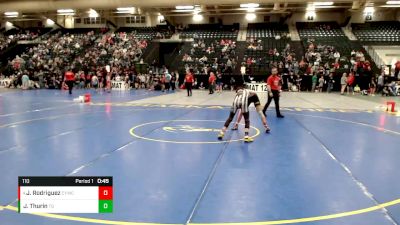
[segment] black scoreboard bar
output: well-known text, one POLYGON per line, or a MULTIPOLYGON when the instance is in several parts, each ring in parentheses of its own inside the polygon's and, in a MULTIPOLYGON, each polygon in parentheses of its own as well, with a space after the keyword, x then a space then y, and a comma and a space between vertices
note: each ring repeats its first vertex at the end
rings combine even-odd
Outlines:
POLYGON ((48 176, 44 177, 40 176, 19 176, 18 179, 18 186, 113 186, 113 180, 112 176, 102 176, 98 177, 84 176, 75 177, 55 176, 48 176))

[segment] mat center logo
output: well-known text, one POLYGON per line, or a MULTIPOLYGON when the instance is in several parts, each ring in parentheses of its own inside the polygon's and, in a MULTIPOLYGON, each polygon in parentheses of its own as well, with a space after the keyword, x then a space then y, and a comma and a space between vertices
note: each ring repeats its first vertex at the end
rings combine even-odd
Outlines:
POLYGON ((166 126, 162 128, 164 131, 169 132, 175 133, 182 132, 192 132, 190 133, 197 132, 218 132, 222 130, 220 129, 207 128, 201 127, 197 127, 189 125, 178 125, 176 126, 166 126))
MULTIPOLYGON (((229 142, 234 142, 241 141, 243 137, 243 129, 239 129, 239 131, 232 132, 226 140, 221 141, 217 140, 217 134, 221 129, 225 121, 207 120, 169 120, 165 121, 158 121, 141 124, 130 129, 130 134, 136 138, 148 141, 179 144, 219 144, 229 142)), ((259 136, 260 132, 257 128, 251 126, 250 133, 253 137, 259 136)))

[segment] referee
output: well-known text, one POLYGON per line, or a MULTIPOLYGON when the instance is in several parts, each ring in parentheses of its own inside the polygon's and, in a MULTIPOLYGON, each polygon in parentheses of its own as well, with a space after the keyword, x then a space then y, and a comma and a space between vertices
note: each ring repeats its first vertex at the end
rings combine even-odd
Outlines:
POLYGON ((278 71, 276 67, 273 67, 271 71, 271 75, 269 76, 267 80, 268 96, 268 100, 263 110, 264 115, 266 115, 267 108, 268 108, 273 98, 275 104, 276 114, 278 118, 284 118, 280 111, 279 104, 280 93, 282 84, 281 83, 281 79, 279 75, 278 76, 278 71))
POLYGON ((75 76, 73 72, 71 71, 73 70, 67 69, 67 71, 65 73, 64 78, 65 76, 64 80, 68 87, 69 93, 71 96, 72 92, 73 85, 75 81, 75 76))

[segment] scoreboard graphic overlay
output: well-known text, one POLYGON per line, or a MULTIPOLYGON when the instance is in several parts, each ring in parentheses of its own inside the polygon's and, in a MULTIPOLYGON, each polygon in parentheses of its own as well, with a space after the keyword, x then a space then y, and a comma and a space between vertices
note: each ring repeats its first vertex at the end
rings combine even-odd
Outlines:
POLYGON ((18 212, 21 213, 113 213, 113 181, 112 177, 18 177, 18 212))

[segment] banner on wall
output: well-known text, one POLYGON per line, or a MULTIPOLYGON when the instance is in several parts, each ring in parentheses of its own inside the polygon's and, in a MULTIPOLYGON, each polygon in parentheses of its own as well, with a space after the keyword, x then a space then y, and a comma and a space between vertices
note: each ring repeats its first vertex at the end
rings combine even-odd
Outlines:
POLYGON ((268 92, 267 85, 266 83, 246 83, 246 89, 257 92, 268 92))
POLYGON ((0 88, 5 88, 9 86, 11 81, 11 79, 0 79, 0 88))
POLYGON ((126 90, 125 83, 124 81, 112 81, 111 84, 113 90, 126 90))

